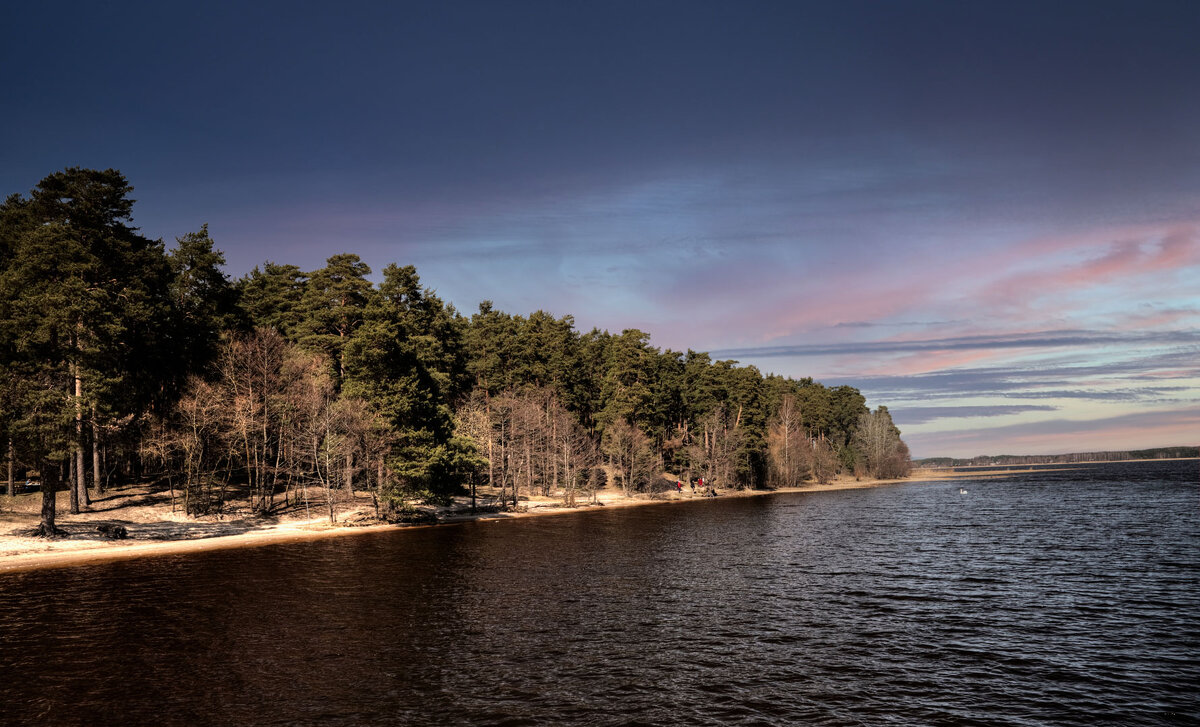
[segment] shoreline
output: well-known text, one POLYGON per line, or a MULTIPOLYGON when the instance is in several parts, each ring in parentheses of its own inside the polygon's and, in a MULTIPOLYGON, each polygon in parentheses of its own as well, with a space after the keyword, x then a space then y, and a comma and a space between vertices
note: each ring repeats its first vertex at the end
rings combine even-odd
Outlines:
MULTIPOLYGON (((535 497, 521 503, 525 511, 507 512, 448 512, 435 524, 396 524, 384 523, 364 525, 330 524, 327 518, 285 521, 249 528, 237 521, 217 524, 170 520, 169 535, 147 539, 137 537, 137 526, 152 523, 135 523, 131 528, 135 537, 123 540, 104 540, 93 537, 49 540, 10 534, 0 536, 0 575, 11 573, 85 565, 111 561, 307 541, 338 537, 455 525, 467 522, 502 520, 560 515, 618 508, 674 504, 715 499, 699 495, 668 493, 669 497, 626 496, 622 493, 604 490, 598 493, 600 505, 583 504, 566 508, 558 499, 535 497), (189 531, 202 527, 212 530, 211 534, 194 536, 189 531)), ((947 477, 922 473, 920 477, 892 480, 840 478, 827 485, 814 484, 768 490, 738 490, 723 492, 716 499, 752 497, 777 494, 859 489, 938 480, 947 477)), ((95 519, 74 520, 68 515, 60 517, 60 526, 90 525, 95 519)))
POLYGON ((973 467, 993 467, 997 468, 1012 467, 1025 467, 1029 468, 1053 466, 1059 466, 1067 468, 1072 468, 1078 465, 1093 464, 1106 464, 1129 463, 1186 461, 1200 461, 1200 457, 1160 457, 1158 458, 1103 460, 1082 460, 1074 462, 1050 462, 1011 464, 1012 465, 998 464, 976 465, 956 465, 921 467, 914 467, 912 471, 933 472, 973 467))

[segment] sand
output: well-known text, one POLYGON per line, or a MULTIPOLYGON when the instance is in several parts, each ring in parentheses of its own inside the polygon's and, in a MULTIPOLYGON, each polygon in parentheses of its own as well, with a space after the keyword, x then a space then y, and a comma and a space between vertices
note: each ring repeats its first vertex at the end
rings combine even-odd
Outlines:
MULTIPOLYGON (((522 498, 517 511, 495 511, 496 497, 486 494, 478 502, 494 511, 471 514, 469 497, 457 497, 451 506, 436 509, 440 523, 427 525, 378 524, 371 520, 369 495, 358 493, 356 500, 339 502, 339 523, 330 524, 321 493, 314 492, 310 507, 293 507, 290 514, 276 518, 259 518, 233 507, 224 517, 189 518, 171 508, 168 494, 129 486, 94 499, 91 508, 77 515, 68 514, 68 494, 59 492, 58 526, 70 536, 51 540, 27 536, 39 521, 41 495, 36 493, 12 497, 0 496, 0 573, 86 564, 108 560, 246 547, 332 537, 347 537, 414 527, 434 527, 471 520, 505 519, 567 514, 600 508, 658 505, 705 499, 686 487, 684 493, 664 493, 657 496, 639 495, 628 497, 618 490, 602 490, 596 494, 599 504, 588 504, 582 496, 574 509, 563 506, 561 499, 537 496, 522 498), (129 533, 125 540, 107 540, 96 528, 101 524, 123 525, 129 533)), ((813 492, 860 488, 951 477, 956 473, 921 472, 906 480, 879 480, 844 477, 824 486, 815 484, 772 490, 721 491, 720 498, 757 496, 786 492, 813 492)))

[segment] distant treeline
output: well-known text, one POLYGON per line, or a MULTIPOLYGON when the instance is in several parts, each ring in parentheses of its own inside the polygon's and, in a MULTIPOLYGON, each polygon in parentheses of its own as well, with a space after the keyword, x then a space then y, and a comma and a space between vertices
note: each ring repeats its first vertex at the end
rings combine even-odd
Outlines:
POLYGON ((157 478, 192 515, 219 510, 234 490, 249 498, 255 509, 266 513, 313 486, 324 492, 334 518, 333 492, 355 488, 371 492, 384 516, 415 498, 445 499, 469 485, 491 484, 516 501, 519 492, 561 493, 567 499, 613 483, 631 492, 662 488, 664 471, 723 487, 789 485, 810 477, 825 480, 839 470, 889 477, 907 474, 909 455, 885 407, 870 412, 859 390, 770 375, 698 352, 660 350, 639 330, 579 332, 570 316, 503 314, 486 301, 468 318, 422 285, 413 266, 388 265, 375 285, 369 267, 353 254, 336 254, 318 271, 268 261, 237 281, 230 280, 206 227, 179 237, 171 250, 132 227, 132 188, 118 171, 72 168, 47 176, 27 196, 11 195, 0 209, 0 444, 6 447, 8 491, 17 475, 41 477, 44 531, 54 532, 54 490, 67 481, 73 512, 88 505, 89 493, 117 481, 157 478))
POLYGON ((1200 457, 1200 446, 1175 446, 1140 450, 1095 452, 1086 452, 1052 455, 1008 455, 980 456, 964 459, 943 457, 925 458, 913 461, 913 467, 952 467, 1002 465, 1052 464, 1133 460, 1192 458, 1200 457))

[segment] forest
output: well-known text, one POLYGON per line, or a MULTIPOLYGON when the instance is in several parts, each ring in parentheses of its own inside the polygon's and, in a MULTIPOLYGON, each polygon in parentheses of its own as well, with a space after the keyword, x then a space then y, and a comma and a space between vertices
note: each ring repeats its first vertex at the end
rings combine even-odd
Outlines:
POLYGON ((486 300, 467 316, 423 285, 414 266, 387 265, 373 283, 373 272, 356 254, 333 254, 318 271, 267 261, 236 281, 223 272, 224 258, 205 227, 180 235, 170 248, 133 227, 133 187, 117 170, 69 168, 42 179, 27 195, 11 194, 0 206, 0 442, 5 448, 7 495, 19 481, 36 481, 42 494, 40 535, 55 536, 56 492, 68 489, 72 513, 88 507, 92 496, 125 481, 159 482, 189 515, 217 514, 235 492, 264 515, 314 491, 335 520, 334 498, 339 490, 369 492, 379 519, 394 518, 414 501, 439 501, 486 486, 516 505, 522 492, 561 496, 568 505, 605 487, 648 493, 670 486, 663 473, 720 488, 769 488, 829 479, 839 472, 886 478, 905 477, 911 467, 907 449, 885 406, 870 410, 858 389, 772 375, 697 351, 658 350, 644 331, 578 331, 571 316, 505 314, 486 300))

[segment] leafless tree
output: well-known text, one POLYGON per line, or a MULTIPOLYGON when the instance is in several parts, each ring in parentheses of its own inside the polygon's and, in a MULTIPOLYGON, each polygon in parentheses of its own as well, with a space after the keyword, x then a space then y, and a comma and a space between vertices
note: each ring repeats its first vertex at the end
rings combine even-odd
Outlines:
MULTIPOLYGON (((496 438, 496 430, 492 420, 490 400, 485 389, 476 390, 468 400, 461 406, 456 414, 456 430, 458 435, 473 442, 477 451, 487 463, 488 486, 494 489, 496 473, 495 460, 496 438)), ((471 479, 472 512, 476 509, 477 492, 475 479, 471 479)))
POLYGON ((767 435, 767 450, 769 465, 769 482, 774 486, 793 486, 807 477, 811 470, 811 448, 805 435, 800 408, 792 394, 784 394, 775 417, 769 425, 767 435))
POLYGON ((387 465, 387 456, 395 440, 395 435, 382 418, 363 399, 355 397, 343 397, 333 404, 333 420, 337 429, 341 434, 341 452, 347 464, 347 488, 349 497, 353 497, 352 484, 355 478, 359 478, 371 496, 376 518, 380 517, 380 492, 391 472, 387 465))
POLYGON ((734 480, 737 453, 741 446, 743 434, 741 430, 741 409, 734 415, 724 405, 720 405, 699 421, 699 431, 694 436, 693 442, 689 447, 690 459, 708 485, 726 487, 736 484, 734 480))
POLYGON ((188 383, 185 393, 176 404, 172 418, 155 422, 142 442, 142 456, 162 464, 170 488, 173 510, 176 502, 174 473, 179 473, 183 508, 186 514, 195 515, 221 511, 230 463, 226 405, 221 388, 198 377, 192 377, 188 383))
POLYGON ((489 486, 498 487, 503 500, 511 487, 511 502, 516 506, 521 490, 549 497, 561 492, 565 502, 574 503, 576 491, 581 487, 581 472, 594 463, 595 443, 551 388, 541 387, 515 392, 505 392, 493 397, 480 392, 460 408, 457 419, 459 434, 472 440, 487 466, 489 486))
POLYGON ((640 429, 624 419, 617 419, 604 431, 602 449, 616 472, 621 485, 626 495, 645 487, 649 480, 650 468, 653 457, 650 438, 640 429))
POLYGON ((272 502, 280 469, 280 413, 284 391, 284 361, 290 350, 289 344, 273 329, 258 329, 253 334, 233 341, 223 349, 220 361, 221 383, 228 403, 226 427, 232 441, 239 445, 253 511, 267 512, 272 502))
POLYGON ((837 456, 831 444, 822 434, 817 437, 807 440, 808 449, 807 453, 809 465, 814 479, 821 484, 829 484, 837 472, 839 466, 837 456))
POLYGON ((900 430, 896 428, 886 407, 880 406, 876 411, 863 414, 860 418, 852 440, 854 446, 862 456, 867 471, 871 476, 881 478, 898 478, 907 476, 911 470, 911 463, 907 446, 900 440, 900 430))

